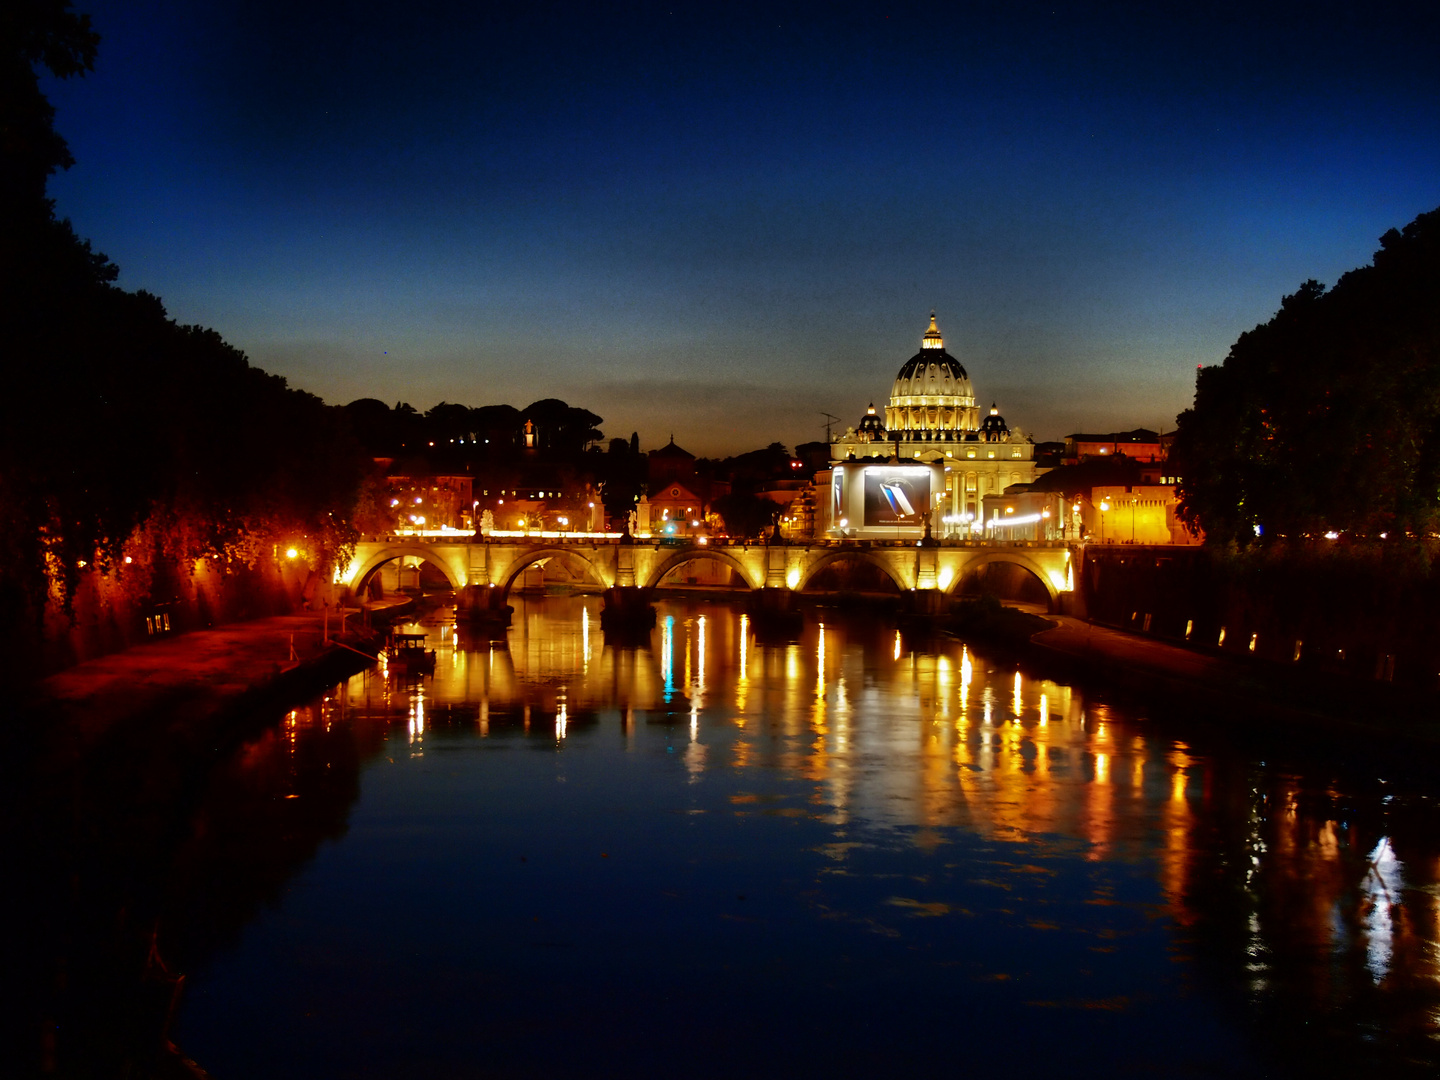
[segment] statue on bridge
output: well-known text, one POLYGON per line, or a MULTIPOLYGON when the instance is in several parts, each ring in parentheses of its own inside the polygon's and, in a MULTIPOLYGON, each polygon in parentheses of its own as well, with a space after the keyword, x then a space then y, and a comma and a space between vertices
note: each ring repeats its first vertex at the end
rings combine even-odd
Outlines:
POLYGON ((494 531, 494 515, 492 510, 486 508, 481 515, 479 530, 482 536, 487 535, 494 531))

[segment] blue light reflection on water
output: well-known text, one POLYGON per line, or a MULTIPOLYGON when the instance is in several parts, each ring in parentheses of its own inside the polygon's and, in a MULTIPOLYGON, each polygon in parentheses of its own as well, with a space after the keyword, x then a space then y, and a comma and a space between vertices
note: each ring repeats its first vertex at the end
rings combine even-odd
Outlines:
POLYGON ((414 688, 360 675, 307 722, 348 725, 371 749, 343 839, 323 846, 236 946, 193 975, 177 1038, 217 1076, 582 1075, 635 1073, 855 1075, 917 1067, 1059 1068, 1071 1075, 1263 1075, 1237 995, 1215 990, 1195 949, 1196 899, 1216 865, 1215 763, 1186 743, 1055 684, 990 665, 958 643, 910 651, 901 637, 832 622, 798 644, 758 645, 743 617, 725 607, 666 607, 656 628, 660 651, 589 648, 586 600, 523 604, 505 648, 480 644, 443 653, 435 679, 414 688))

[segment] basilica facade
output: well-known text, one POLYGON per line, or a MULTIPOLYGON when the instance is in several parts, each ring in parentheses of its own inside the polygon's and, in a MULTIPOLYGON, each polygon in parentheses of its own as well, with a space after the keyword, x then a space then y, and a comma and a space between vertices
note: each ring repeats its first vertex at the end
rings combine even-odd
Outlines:
POLYGON ((999 494, 1011 485, 1032 483, 1037 475, 1033 442, 1018 428, 1010 428, 994 404, 982 415, 968 373, 959 360, 947 352, 933 312, 918 353, 903 364, 895 378, 882 418, 872 403, 858 424, 833 439, 829 535, 861 538, 920 535, 927 520, 935 537, 984 536, 984 496, 999 494), (913 505, 920 490, 925 491, 925 508, 910 516, 884 513, 896 496, 913 505), (881 471, 908 467, 919 479, 904 496, 896 486, 902 473, 880 477, 881 471), (877 474, 868 484, 876 489, 865 503, 859 491, 867 471, 877 474), (880 507, 875 514, 863 509, 872 505, 880 507))

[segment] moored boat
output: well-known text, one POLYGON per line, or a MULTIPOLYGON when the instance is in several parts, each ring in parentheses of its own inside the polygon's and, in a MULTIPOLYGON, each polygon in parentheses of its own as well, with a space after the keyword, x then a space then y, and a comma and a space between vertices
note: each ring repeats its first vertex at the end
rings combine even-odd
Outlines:
POLYGON ((436 662, 436 652, 426 648, 427 636, 423 633, 408 633, 392 632, 387 638, 384 654, 386 671, 396 674, 433 674, 436 662))

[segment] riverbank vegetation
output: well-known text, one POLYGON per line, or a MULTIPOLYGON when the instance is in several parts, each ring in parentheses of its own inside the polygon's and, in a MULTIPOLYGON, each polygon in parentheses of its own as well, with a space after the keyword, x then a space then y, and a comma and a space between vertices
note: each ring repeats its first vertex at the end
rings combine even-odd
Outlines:
POLYGON ((1086 587, 1091 614, 1124 626, 1143 617, 1149 630, 1290 663, 1433 690, 1440 682, 1440 633, 1434 618, 1440 587, 1435 561, 1440 552, 1440 209, 1384 234, 1372 265, 1345 273, 1331 290, 1312 280, 1284 299, 1274 318, 1239 337, 1223 364, 1199 372, 1194 406, 1180 415, 1170 459, 1185 521, 1205 533, 1206 551, 1148 560, 1106 553, 1091 561, 1086 587))
POLYGON ((98 41, 86 18, 55 5, 24 5, 4 20, 0 56, 5 82, 0 146, 5 244, 0 245, 0 304, 9 362, 0 407, 0 503, 7 521, 0 533, 0 672, 20 680, 158 631, 284 608, 344 553, 353 536, 349 518, 368 466, 339 411, 257 368, 211 329, 176 324, 157 297, 116 287, 118 268, 56 215, 45 190, 50 176, 73 163, 39 84, 38 68, 62 78, 82 75, 93 66, 98 41))
POLYGON ((1440 209, 1384 234, 1372 265, 1345 273, 1330 291, 1312 279, 1284 299, 1274 318, 1239 337, 1223 364, 1199 371, 1194 406, 1180 415, 1169 462, 1180 478, 1181 515, 1213 544, 1336 536, 1396 539, 1440 534, 1440 209))

